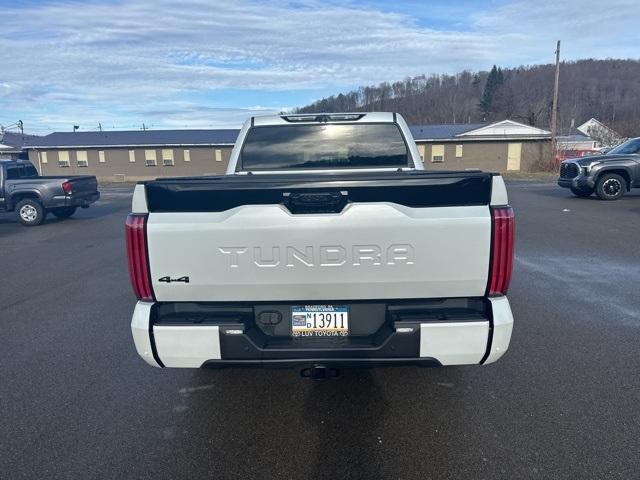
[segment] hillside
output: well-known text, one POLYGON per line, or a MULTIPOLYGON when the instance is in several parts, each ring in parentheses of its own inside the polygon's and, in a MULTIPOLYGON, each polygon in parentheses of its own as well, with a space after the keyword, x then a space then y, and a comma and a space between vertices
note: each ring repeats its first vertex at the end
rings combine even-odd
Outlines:
MULTIPOLYGON (((455 75, 423 75, 390 83, 361 87, 356 90, 328 97, 296 110, 299 113, 342 111, 398 111, 411 124, 454 123, 467 123, 497 120, 508 118, 542 128, 549 128, 553 90, 554 65, 549 64, 502 69, 494 67, 491 72, 476 72, 464 71, 455 75)), ((560 132, 569 132, 573 123, 578 125, 592 117, 597 118, 625 136, 640 136, 640 60, 598 60, 588 59, 571 62, 562 62, 560 69, 560 88, 558 118, 560 132)))

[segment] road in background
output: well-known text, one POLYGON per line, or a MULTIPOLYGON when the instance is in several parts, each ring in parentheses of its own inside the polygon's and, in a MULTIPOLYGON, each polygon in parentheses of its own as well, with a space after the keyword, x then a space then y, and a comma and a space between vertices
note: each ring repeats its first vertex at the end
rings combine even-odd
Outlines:
POLYGON ((131 186, 106 187, 101 202, 64 222, 50 218, 42 227, 23 228, 8 214, 0 215, 0 433, 0 478, 365 478, 472 478, 636 478, 640 469, 640 295, 640 195, 634 194, 615 202, 573 198, 567 191, 547 183, 511 182, 508 187, 517 218, 517 257, 510 297, 516 321, 510 351, 496 364, 484 367, 456 367, 439 369, 389 368, 367 371, 348 371, 337 381, 315 383, 298 377, 296 371, 243 370, 216 371, 153 369, 136 356, 128 325, 135 301, 130 289, 124 249, 124 219, 129 210, 131 186))

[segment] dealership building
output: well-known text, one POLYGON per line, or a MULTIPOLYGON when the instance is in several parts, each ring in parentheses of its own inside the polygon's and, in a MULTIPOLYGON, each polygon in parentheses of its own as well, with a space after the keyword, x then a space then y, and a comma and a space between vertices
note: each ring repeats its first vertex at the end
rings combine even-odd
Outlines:
MULTIPOLYGON (((41 137, 32 138, 24 147, 30 160, 43 175, 68 175, 91 174, 103 181, 133 181, 159 177, 215 175, 224 173, 239 130, 235 129, 197 130, 158 130, 79 132, 57 132, 41 137)), ((452 170, 474 168, 496 172, 515 171, 535 171, 539 164, 551 157, 550 132, 508 120, 489 124, 418 125, 410 127, 426 169, 452 170)))

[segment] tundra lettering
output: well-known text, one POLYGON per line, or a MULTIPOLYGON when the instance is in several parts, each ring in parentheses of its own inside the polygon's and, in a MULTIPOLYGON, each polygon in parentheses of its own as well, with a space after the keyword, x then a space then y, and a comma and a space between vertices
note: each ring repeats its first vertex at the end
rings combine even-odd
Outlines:
MULTIPOLYGON (((347 258, 347 250, 344 246, 335 245, 314 247, 309 245, 304 247, 298 248, 292 246, 256 247, 218 247, 219 252, 229 257, 229 268, 240 268, 241 256, 249 251, 253 252, 252 260, 254 265, 261 268, 270 268, 282 266, 287 267, 303 266, 308 267, 335 267, 345 265, 348 261, 351 266, 372 265, 394 265, 399 264, 414 265, 414 247, 409 244, 393 244, 386 248, 379 245, 353 245, 349 250, 352 256, 347 258), (284 255, 280 254, 284 250, 284 255)), ((245 262, 251 262, 248 258, 245 262)))

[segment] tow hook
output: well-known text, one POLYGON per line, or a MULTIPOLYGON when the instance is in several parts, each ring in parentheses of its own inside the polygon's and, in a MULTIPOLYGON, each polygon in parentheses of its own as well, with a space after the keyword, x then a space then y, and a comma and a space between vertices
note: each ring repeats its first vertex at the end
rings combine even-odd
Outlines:
POLYGON ((313 380, 326 380, 333 379, 339 377, 340 373, 339 369, 335 368, 328 367, 323 365, 315 365, 317 366, 309 367, 305 368, 300 371, 300 375, 305 378, 309 378, 313 380))

